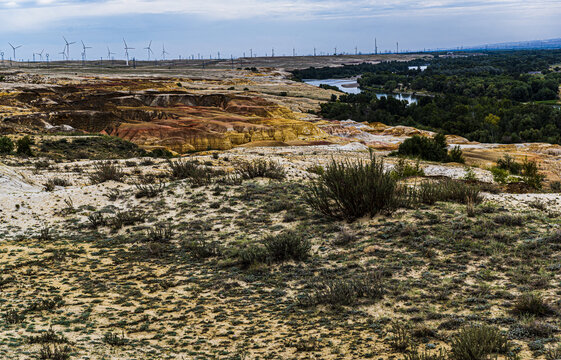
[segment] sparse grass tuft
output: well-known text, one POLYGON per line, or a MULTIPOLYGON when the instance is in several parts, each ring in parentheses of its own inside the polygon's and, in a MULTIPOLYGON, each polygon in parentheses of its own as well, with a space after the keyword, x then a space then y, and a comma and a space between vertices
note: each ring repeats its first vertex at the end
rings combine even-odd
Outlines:
POLYGON ((302 305, 307 306, 323 305, 340 306, 348 306, 356 304, 359 299, 377 300, 383 297, 385 290, 382 274, 378 272, 374 272, 367 275, 348 280, 338 279, 325 281, 319 284, 319 287, 313 292, 304 296, 300 301, 302 305))
POLYGON ((95 164, 93 173, 89 175, 90 181, 94 184, 99 184, 108 181, 115 181, 119 182, 124 178, 125 174, 118 165, 116 165, 108 161, 103 161, 95 164))
POLYGON ((273 161, 269 161, 259 159, 251 161, 241 161, 236 164, 236 172, 242 179, 267 178, 277 180, 282 180, 286 178, 286 172, 282 166, 277 162, 273 161))
POLYGON ((555 309, 548 303, 544 300, 542 296, 536 293, 527 293, 519 296, 516 301, 514 305, 513 312, 519 315, 524 315, 545 316, 552 315, 556 313, 555 309))
POLYGON ((66 360, 70 359, 70 355, 73 350, 67 345, 63 346, 55 345, 43 345, 40 351, 39 356, 39 360, 66 360))

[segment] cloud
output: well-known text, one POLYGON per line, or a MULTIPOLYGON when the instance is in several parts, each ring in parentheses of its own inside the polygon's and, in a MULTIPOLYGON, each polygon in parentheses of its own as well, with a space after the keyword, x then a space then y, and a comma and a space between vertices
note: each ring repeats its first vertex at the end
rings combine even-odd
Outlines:
POLYGON ((3 14, 0 29, 4 31, 35 30, 47 27, 50 23, 75 19, 146 14, 182 14, 216 20, 261 19, 280 20, 278 19, 302 20, 383 17, 392 16, 445 16, 494 12, 501 14, 516 13, 531 16, 561 14, 561 3, 557 0, 536 0, 532 1, 512 0, 474 0, 468 1, 446 0, 274 0, 100 0, 0 0, 0 10, 3 14))
POLYGON ((0 30, 5 33, 32 32, 51 28, 54 23, 80 27, 85 19, 134 16, 135 15, 152 15, 181 14, 208 20, 242 20, 246 19, 272 21, 286 20, 293 21, 326 20, 392 17, 398 18, 417 17, 477 16, 483 14, 495 13, 499 16, 510 16, 523 18, 548 17, 561 15, 561 2, 557 0, 469 0, 465 1, 449 0, 0 0, 0 11, 2 15, 0 30))

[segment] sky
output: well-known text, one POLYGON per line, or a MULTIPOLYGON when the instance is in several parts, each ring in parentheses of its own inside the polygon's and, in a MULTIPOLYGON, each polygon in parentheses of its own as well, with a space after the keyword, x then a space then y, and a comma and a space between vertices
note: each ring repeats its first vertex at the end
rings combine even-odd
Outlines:
POLYGON ((18 59, 28 60, 44 49, 43 57, 48 53, 51 59, 61 60, 65 44, 63 37, 76 44, 70 45, 70 59, 81 59, 82 41, 92 49, 87 49, 87 59, 108 58, 108 46, 116 59, 125 57, 123 38, 131 48, 129 57, 144 60, 149 56, 146 48, 152 40, 152 58, 161 58, 164 45, 169 58, 208 56, 216 57, 219 51, 222 58, 249 56, 251 48, 256 56, 270 55, 273 47, 276 55, 292 54, 293 48, 297 55, 312 54, 315 47, 319 53, 354 53, 356 48, 363 53, 373 52, 376 37, 379 51, 395 51, 397 41, 401 50, 418 50, 440 48, 452 48, 503 42, 561 38, 561 0, 555 0, 328 0, 44 0, 0 0, 0 50, 6 59, 13 57, 13 52, 8 42, 18 47, 16 55, 18 59))

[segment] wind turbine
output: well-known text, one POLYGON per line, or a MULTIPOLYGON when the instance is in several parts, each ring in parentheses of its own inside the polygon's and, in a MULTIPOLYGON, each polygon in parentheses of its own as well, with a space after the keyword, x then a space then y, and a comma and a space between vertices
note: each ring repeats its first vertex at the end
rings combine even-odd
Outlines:
POLYGON ((111 60, 112 56, 113 55, 116 53, 112 52, 111 52, 109 47, 107 45, 108 55, 108 60, 111 60))
POLYGON ((165 46, 163 43, 162 48, 162 58, 165 62, 165 56, 168 54, 170 54, 165 50, 165 46))
POLYGON ((45 50, 44 49, 39 53, 36 54, 39 55, 40 59, 40 61, 43 61, 43 54, 45 50))
POLYGON ((83 54, 83 60, 86 61, 87 59, 86 55, 86 51, 87 49, 91 49, 93 47, 87 47, 82 40, 81 42, 83 46, 83 51, 82 56, 83 54))
POLYGON ((16 50, 21 47, 23 46, 21 45, 17 46, 13 46, 10 42, 9 44, 12 48, 13 49, 14 61, 17 61, 16 54, 16 50))
POLYGON ((129 55, 128 50, 132 50, 135 48, 132 48, 128 47, 128 46, 124 38, 123 39, 125 52, 126 60, 126 64, 128 67, 129 63, 129 55))
POLYGON ((151 48, 152 40, 151 40, 148 47, 143 48, 146 50, 147 50, 148 54, 148 62, 150 59, 151 54, 153 54, 153 52, 151 48))
POLYGON ((66 47, 62 49, 64 50, 58 54, 61 54, 63 58, 64 61, 66 57, 66 47))
POLYGON ((66 50, 66 57, 68 61, 70 59, 69 50, 70 45, 75 44, 75 42, 68 42, 64 36, 63 37, 63 38, 65 42, 66 46, 65 44, 66 50))

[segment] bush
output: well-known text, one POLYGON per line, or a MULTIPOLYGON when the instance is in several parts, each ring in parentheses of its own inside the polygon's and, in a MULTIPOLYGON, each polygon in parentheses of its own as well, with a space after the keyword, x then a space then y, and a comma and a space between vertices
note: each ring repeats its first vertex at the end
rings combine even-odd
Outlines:
POLYGON ((173 153, 172 153, 168 150, 164 148, 157 148, 155 149, 154 149, 148 153, 148 156, 155 158, 171 158, 173 157, 173 153))
POLYGON ((49 345, 43 345, 40 351, 39 356, 39 360, 66 360, 70 359, 70 355, 72 351, 68 345, 62 346, 53 345, 52 347, 49 345))
POLYGON ((490 168, 490 170, 493 176, 493 180, 497 183, 502 184, 506 184, 509 174, 508 170, 506 170, 497 166, 490 168))
POLYGON ((393 170, 393 176, 397 179, 407 178, 408 177, 423 176, 425 175, 423 170, 421 169, 419 160, 416 161, 414 165, 402 158, 400 158, 395 166, 393 170))
POLYGON ((490 326, 471 326, 461 330, 459 334, 452 339, 449 357, 452 360, 482 360, 487 359, 489 355, 496 354, 507 354, 510 350, 511 346, 507 338, 497 328, 490 326))
POLYGON ((170 169, 170 175, 172 179, 179 180, 187 179, 193 184, 199 186, 206 185, 211 183, 214 176, 219 173, 209 168, 204 167, 199 165, 196 161, 185 161, 181 160, 175 161, 168 160, 168 164, 170 169))
POLYGON ((71 184, 68 180, 61 178, 52 178, 54 179, 49 179, 44 185, 44 190, 47 191, 54 191, 55 187, 58 186, 64 187, 71 186, 71 184))
POLYGON ((449 357, 445 354, 447 353, 441 349, 440 349, 438 353, 430 353, 425 350, 424 352, 420 353, 417 351, 415 351, 409 354, 406 354, 404 360, 447 360, 448 358, 449 357))
POLYGON ((528 161, 526 158, 522 164, 522 177, 524 182, 528 185, 535 189, 541 190, 543 181, 546 177, 540 173, 536 161, 528 161))
POLYGON ((524 219, 522 216, 518 215, 513 215, 506 214, 502 215, 499 215, 494 218, 494 222, 501 225, 512 226, 522 226, 524 223, 524 219))
POLYGON ((148 184, 138 183, 135 185, 138 191, 134 194, 136 198, 142 198, 144 197, 149 198, 153 198, 157 196, 165 189, 165 185, 164 183, 154 184, 148 184))
POLYGON ((521 164, 516 162, 510 155, 506 154, 505 156, 497 161, 497 168, 504 170, 505 170, 511 174, 516 175, 520 175, 522 170, 522 166, 521 164))
POLYGON ((33 145, 33 140, 27 135, 22 138, 21 138, 16 142, 17 146, 17 153, 21 155, 32 156, 33 154, 31 149, 31 145, 33 145))
POLYGON ((30 336, 28 339, 28 343, 33 344, 57 343, 68 343, 68 339, 63 335, 58 335, 51 327, 50 329, 44 332, 37 336, 30 336))
POLYGON ((125 226, 130 226, 134 225, 138 223, 144 222, 145 218, 145 215, 136 209, 132 209, 130 210, 117 212, 113 218, 109 219, 108 223, 109 222, 113 230, 118 230, 125 226))
POLYGON ((126 345, 129 341, 125 338, 124 333, 120 336, 118 334, 110 333, 112 332, 108 332, 104 334, 103 341, 105 343, 112 346, 121 346, 126 345))
POLYGON ((152 228, 147 231, 145 241, 150 242, 167 243, 171 241, 173 237, 173 232, 172 227, 168 226, 159 225, 152 228))
POLYGON ((525 315, 546 316, 555 314, 555 310, 537 293, 526 293, 528 294, 523 294, 518 297, 514 305, 513 312, 520 315, 525 315))
POLYGON ((264 244, 269 259, 274 262, 283 262, 289 260, 294 260, 296 261, 308 259, 311 249, 311 242, 305 238, 303 234, 292 231, 287 231, 277 235, 270 235, 264 238, 264 244))
POLYGON ((251 245, 239 251, 238 255, 239 261, 243 268, 247 268, 255 264, 266 262, 268 257, 267 251, 264 247, 255 245, 251 245))
POLYGON ((221 255, 221 250, 217 242, 208 242, 204 237, 200 237, 193 240, 183 242, 183 249, 191 254, 194 258, 199 259, 204 259, 221 255))
POLYGON ((561 193, 561 181, 554 181, 550 183, 550 187, 551 191, 557 193, 561 193))
POLYGON ((356 304, 359 299, 377 300, 383 298, 385 291, 382 274, 378 272, 374 272, 363 276, 348 280, 339 279, 324 281, 319 286, 314 292, 303 297, 299 302, 305 306, 325 305, 340 306, 347 306, 356 304))
POLYGON ((412 193, 415 198, 413 202, 431 205, 438 201, 450 201, 465 204, 477 204, 481 202, 482 198, 480 194, 480 188, 476 186, 467 184, 461 181, 449 180, 439 182, 427 181, 420 184, 412 193))
POLYGON ((94 169, 93 173, 89 175, 90 181, 94 184, 99 184, 108 181, 121 181, 125 174, 120 167, 108 161, 102 161, 94 165, 94 169))
POLYGON ((436 134, 433 138, 430 138, 417 135, 407 139, 398 147, 398 155, 418 157, 424 160, 442 162, 448 160, 447 144, 444 135, 440 134, 436 134))
POLYGON ((329 217, 337 219, 344 219, 348 221, 352 221, 364 216, 374 216, 381 212, 391 212, 399 206, 400 195, 397 183, 390 171, 385 171, 383 161, 377 159, 372 154, 369 162, 360 161, 354 162, 347 160, 338 161, 334 160, 326 167, 324 172, 308 189, 304 199, 313 209, 329 217))
POLYGON ((237 164, 236 172, 244 179, 251 179, 260 177, 264 178, 268 178, 277 180, 281 180, 286 178, 286 172, 283 167, 279 163, 274 161, 258 160, 254 160, 250 162, 248 161, 242 161, 237 164))
POLYGON ((9 137, 5 136, 0 136, 0 154, 9 154, 13 152, 14 148, 14 144, 13 142, 9 137))
POLYGON ((451 150, 449 151, 448 156, 448 160, 446 161, 460 163, 465 163, 465 158, 463 157, 463 153, 460 147, 461 146, 456 146, 451 150))

